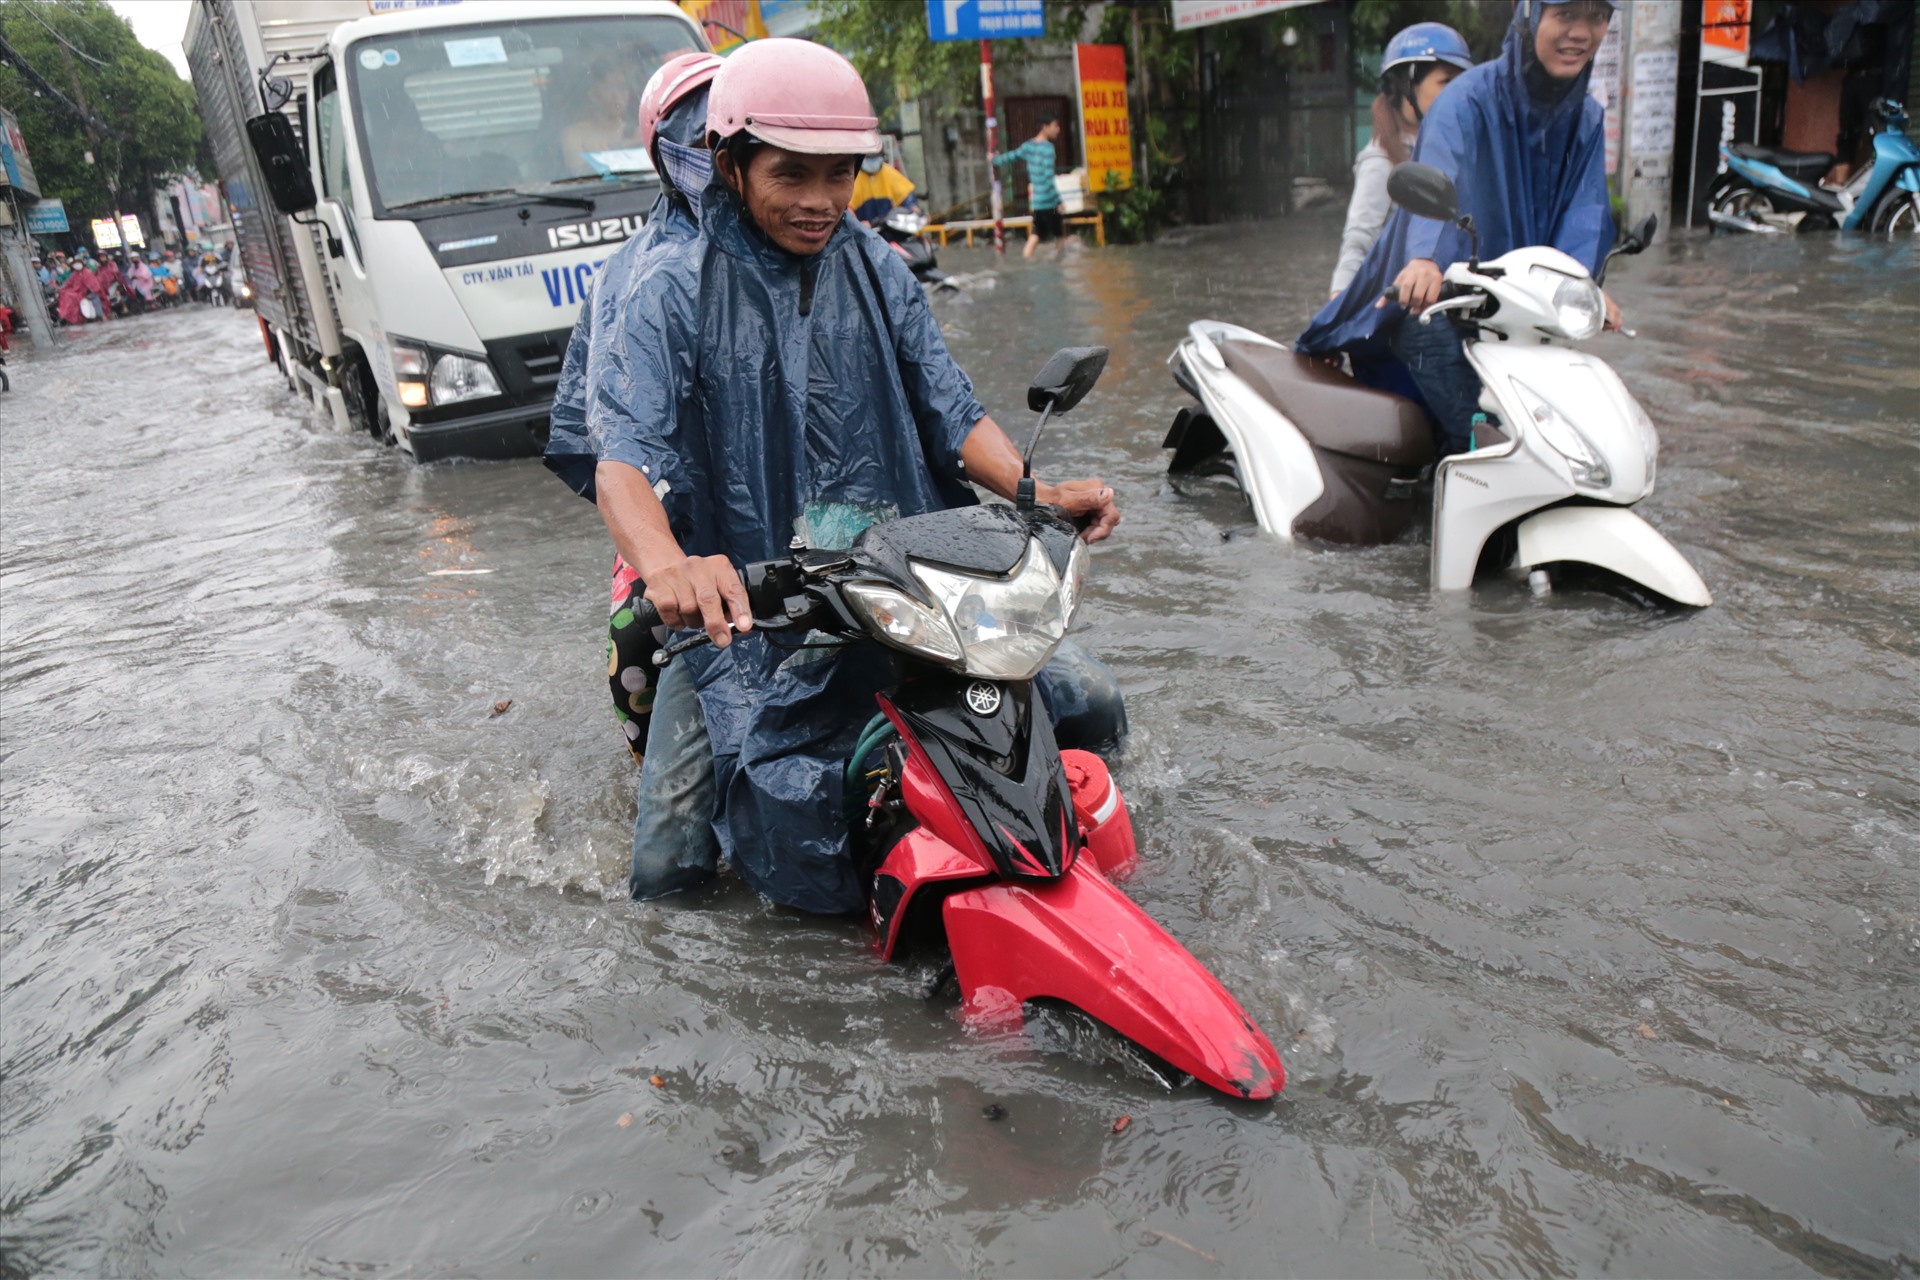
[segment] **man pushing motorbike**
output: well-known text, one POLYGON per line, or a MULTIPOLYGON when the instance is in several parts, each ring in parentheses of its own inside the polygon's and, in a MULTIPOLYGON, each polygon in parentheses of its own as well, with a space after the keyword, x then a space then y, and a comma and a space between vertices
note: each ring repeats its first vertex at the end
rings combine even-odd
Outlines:
MULTIPOLYGON (((895 682, 890 660, 875 646, 842 647, 756 633, 736 565, 784 556, 794 544, 842 550, 871 523, 973 503, 972 484, 1011 498, 1022 473, 1020 453, 983 409, 948 352, 918 284, 891 249, 847 214, 859 158, 879 150, 877 123, 860 76, 840 54, 802 40, 754 41, 730 56, 711 84, 707 123, 716 172, 701 201, 698 236, 658 245, 630 276, 609 333, 596 331, 588 369, 585 424, 594 454, 596 502, 621 556, 636 569, 667 626, 704 630, 713 644, 688 650, 664 671, 656 691, 640 783, 630 891, 642 899, 702 883, 723 855, 755 890, 782 904, 827 913, 861 909, 865 891, 850 857, 841 774, 876 693, 895 682)), ((1068 643, 1038 680, 1061 745, 1110 747, 1126 732, 1123 707, 1110 673, 1068 643)), ((1120 518, 1110 488, 1092 479, 1039 486, 1039 496, 1083 522, 1088 542, 1108 537, 1120 518)))
MULTIPOLYGON (((1454 182, 1461 212, 1472 217, 1482 259, 1530 246, 1554 246, 1596 272, 1612 243, 1614 232, 1605 174, 1604 109, 1588 93, 1591 66, 1611 19, 1616 0, 1520 0, 1499 58, 1464 71, 1436 100, 1421 126, 1415 160, 1437 167, 1454 182)), ((1411 319, 1439 299, 1443 267, 1470 256, 1469 235, 1455 225, 1395 211, 1346 290, 1326 304, 1295 344, 1299 352, 1320 357, 1347 352, 1360 379, 1385 389, 1420 395, 1439 426, 1442 455, 1467 451, 1481 383, 1466 358, 1460 333, 1451 323, 1420 324, 1411 319), (1397 304, 1381 296, 1391 284, 1397 304)), ((1619 312, 1608 299, 1607 326, 1618 328, 1619 312)))

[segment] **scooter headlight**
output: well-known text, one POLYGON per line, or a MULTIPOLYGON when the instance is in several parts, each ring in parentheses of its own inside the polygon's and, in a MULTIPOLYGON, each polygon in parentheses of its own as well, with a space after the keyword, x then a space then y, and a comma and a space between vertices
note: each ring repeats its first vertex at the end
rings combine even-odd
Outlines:
POLYGON ((1606 490, 1612 483, 1612 476, 1598 449, 1571 421, 1552 407, 1544 398, 1522 383, 1515 381, 1512 385, 1529 418, 1528 427, 1537 431, 1568 463, 1574 483, 1579 487, 1595 490, 1606 490))
POLYGON ((1577 277, 1541 266, 1533 266, 1529 273, 1537 287, 1547 292, 1560 332, 1570 340, 1583 341, 1600 334, 1605 318, 1605 303, 1600 287, 1589 278, 1577 277))
POLYGON ((843 588, 842 595, 877 638, 900 649, 947 663, 958 663, 963 655, 960 641, 946 617, 895 588, 877 583, 854 583, 843 588))
POLYGON ((1011 574, 1001 578, 985 578, 914 564, 913 574, 943 608, 962 647, 965 673, 993 680, 1027 680, 1036 675, 1064 638, 1073 605, 1077 605, 1079 589, 1076 585, 1071 602, 1060 575, 1039 543, 1030 539, 1024 556, 1011 574))

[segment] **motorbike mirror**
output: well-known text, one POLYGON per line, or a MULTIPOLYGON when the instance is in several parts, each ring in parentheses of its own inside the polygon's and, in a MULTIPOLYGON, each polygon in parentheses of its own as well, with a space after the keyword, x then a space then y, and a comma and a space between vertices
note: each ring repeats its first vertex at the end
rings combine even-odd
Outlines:
POLYGON ((1101 346, 1063 348, 1056 352, 1035 377, 1028 390, 1028 407, 1033 412, 1065 413, 1078 404, 1097 382, 1108 360, 1109 350, 1101 346))
POLYGON ((1397 205, 1418 216, 1453 222, 1458 213, 1458 199, 1455 186, 1447 175, 1435 167, 1415 162, 1406 162, 1395 167, 1389 177, 1387 187, 1390 198, 1397 205))
POLYGON ((317 205, 317 197, 304 153, 294 133, 291 121, 278 111, 247 120, 246 131, 274 205, 283 214, 294 215, 312 210, 317 205))
POLYGON ((1638 253, 1651 246, 1658 224, 1657 214, 1650 214, 1633 229, 1629 235, 1630 246, 1627 252, 1638 253))

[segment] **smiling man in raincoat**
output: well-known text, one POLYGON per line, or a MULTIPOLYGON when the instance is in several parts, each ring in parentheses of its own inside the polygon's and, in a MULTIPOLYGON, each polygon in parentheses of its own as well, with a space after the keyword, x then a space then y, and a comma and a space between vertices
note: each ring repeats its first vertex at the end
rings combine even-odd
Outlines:
MULTIPOLYGON (((1596 272, 1614 238, 1605 172, 1604 109, 1588 93, 1592 62, 1612 17, 1615 0, 1519 0, 1499 58, 1460 74, 1436 101, 1421 127, 1415 160, 1439 168, 1455 183, 1461 212, 1472 216, 1483 260, 1527 246, 1554 246, 1596 272)), ((1347 290, 1326 305, 1296 342, 1297 350, 1316 357, 1348 352, 1358 376, 1372 384, 1405 393, 1416 390, 1440 425, 1442 454, 1466 451, 1480 392, 1480 380, 1466 359, 1460 331, 1449 322, 1419 324, 1410 319, 1437 300, 1443 268, 1470 255, 1469 235, 1452 224, 1395 210, 1347 290), (1389 284, 1398 290, 1399 304, 1381 299, 1389 284)), ((1608 301, 1608 328, 1618 328, 1619 311, 1608 301)))
MULTIPOLYGON (((921 289, 893 250, 847 213, 859 157, 879 151, 877 123, 860 76, 841 55, 803 40, 763 39, 732 53, 713 82, 707 111, 717 173, 703 195, 698 238, 660 246, 628 281, 615 331, 594 335, 585 423, 595 451, 597 504, 621 555, 638 570, 667 625, 706 629, 714 645, 686 652, 661 675, 642 769, 630 891, 643 899, 703 882, 723 854, 751 886, 776 902, 821 914, 860 910, 865 896, 850 856, 840 774, 878 691, 894 681, 891 664, 870 648, 782 650, 755 632, 735 565, 785 556, 796 536, 815 548, 844 548, 870 523, 972 503, 971 482, 1011 497, 1022 469, 1019 453, 985 411, 948 353, 921 289)), ((1117 686, 1102 666, 1068 643, 1038 681, 1062 745, 1115 746, 1126 728, 1117 686)), ((1039 498, 1086 520, 1088 541, 1107 537, 1120 518, 1110 490, 1097 479, 1039 486, 1039 498)))

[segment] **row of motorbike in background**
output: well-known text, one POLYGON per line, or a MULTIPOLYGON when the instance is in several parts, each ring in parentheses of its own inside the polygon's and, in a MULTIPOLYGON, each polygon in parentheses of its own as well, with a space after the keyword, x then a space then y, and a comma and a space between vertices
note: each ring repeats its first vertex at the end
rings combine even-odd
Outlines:
MULTIPOLYGON (((236 283, 236 270, 217 255, 209 255, 192 278, 155 278, 152 298, 144 298, 118 278, 106 286, 106 306, 114 316, 122 317, 179 306, 191 302, 209 306, 251 307, 251 289, 243 277, 236 283)), ((80 300, 81 324, 103 320, 101 301, 96 295, 89 294, 80 300)), ((71 323, 60 314, 57 303, 57 288, 49 283, 43 289, 50 317, 57 326, 71 323)))

